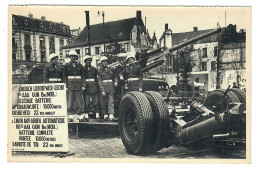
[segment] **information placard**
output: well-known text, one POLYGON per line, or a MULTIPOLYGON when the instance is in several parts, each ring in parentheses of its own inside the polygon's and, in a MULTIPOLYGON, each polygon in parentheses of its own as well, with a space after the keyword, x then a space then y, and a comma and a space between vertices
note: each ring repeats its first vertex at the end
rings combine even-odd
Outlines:
POLYGON ((66 152, 69 150, 68 143, 68 131, 67 116, 66 93, 66 89, 65 84, 57 84, 53 83, 51 84, 14 84, 12 92, 12 110, 10 124, 11 133, 9 142, 12 151, 21 151, 62 152, 66 152))

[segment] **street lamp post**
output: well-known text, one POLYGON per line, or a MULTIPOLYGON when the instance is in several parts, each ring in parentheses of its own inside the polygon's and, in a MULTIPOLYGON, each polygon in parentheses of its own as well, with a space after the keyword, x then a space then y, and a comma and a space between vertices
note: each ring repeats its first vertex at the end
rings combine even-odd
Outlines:
POLYGON ((89 11, 85 11, 86 15, 86 23, 88 31, 88 38, 89 50, 89 54, 91 57, 91 51, 90 38, 90 22, 89 15, 89 11))
POLYGON ((105 32, 104 23, 104 19, 105 15, 103 10, 102 12, 103 24, 103 37, 104 51, 104 55, 105 53, 105 32))

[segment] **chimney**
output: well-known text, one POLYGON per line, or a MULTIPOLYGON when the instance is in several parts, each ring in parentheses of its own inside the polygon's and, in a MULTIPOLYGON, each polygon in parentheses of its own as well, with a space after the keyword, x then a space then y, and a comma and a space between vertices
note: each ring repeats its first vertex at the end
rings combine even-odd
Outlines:
POLYGON ((141 12, 142 11, 136 11, 136 19, 141 20, 142 19, 141 12))
POLYGON ((198 30, 198 28, 197 27, 193 27, 194 32, 197 32, 198 30))
POLYGON ((168 23, 166 23, 165 26, 165 31, 168 30, 168 23))
POLYGON ((89 11, 85 11, 86 17, 86 23, 88 30, 89 28, 89 22, 90 24, 89 15, 89 11))
POLYGON ((41 20, 45 20, 46 19, 44 15, 43 17, 42 15, 41 20))
POLYGON ((90 35, 90 20, 89 11, 85 11, 86 17, 86 22, 88 33, 87 39, 88 41, 89 51, 89 55, 91 55, 91 51, 90 38, 91 40, 90 35))
POLYGON ((240 29, 239 33, 244 33, 246 31, 244 29, 240 29))
POLYGON ((146 27, 146 16, 145 18, 145 29, 146 27))

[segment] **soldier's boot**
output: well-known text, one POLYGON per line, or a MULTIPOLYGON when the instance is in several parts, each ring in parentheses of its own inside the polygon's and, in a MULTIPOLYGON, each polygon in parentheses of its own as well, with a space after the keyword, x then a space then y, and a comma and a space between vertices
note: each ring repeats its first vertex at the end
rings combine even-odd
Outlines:
POLYGON ((117 121, 118 119, 114 117, 114 115, 113 114, 109 114, 109 117, 110 121, 117 121))
POLYGON ((96 120, 97 122, 101 122, 101 117, 100 119, 99 113, 96 113, 96 120))
POLYGON ((89 117, 87 112, 85 115, 84 113, 84 120, 85 122, 89 122, 89 117))
POLYGON ((84 114, 80 114, 82 115, 79 115, 79 122, 84 122, 84 114))
POLYGON ((68 122, 73 122, 73 115, 69 115, 67 119, 68 119, 68 122))
POLYGON ((79 115, 78 114, 74 114, 73 117, 73 122, 80 122, 79 115))
POLYGON ((107 116, 109 115, 104 115, 104 121, 110 121, 109 117, 107 116))

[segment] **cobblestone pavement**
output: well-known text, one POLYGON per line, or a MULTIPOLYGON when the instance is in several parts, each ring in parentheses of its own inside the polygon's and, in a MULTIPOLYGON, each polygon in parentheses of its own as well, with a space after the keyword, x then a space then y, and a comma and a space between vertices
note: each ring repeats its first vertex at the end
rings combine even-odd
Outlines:
POLYGON ((172 146, 168 148, 165 148, 158 152, 154 154, 145 156, 137 156, 129 154, 124 147, 122 142, 119 136, 114 137, 106 138, 93 135, 89 135, 88 138, 84 137, 85 138, 70 138, 69 142, 70 146, 70 152, 76 153, 71 157, 80 158, 172 158, 172 159, 176 158, 180 159, 184 158, 191 159, 197 158, 210 159, 221 158, 219 159, 226 158, 228 159, 232 158, 236 159, 245 158, 245 152, 240 152, 224 154, 216 153, 212 149, 208 148, 202 149, 198 149, 189 147, 177 146, 172 146))
POLYGON ((106 133, 106 130, 104 130, 99 133, 89 131, 86 133, 80 133, 80 137, 76 137, 74 133, 70 133, 69 140, 69 153, 62 156, 60 156, 64 154, 54 153, 46 153, 16 152, 12 154, 15 156, 38 157, 45 157, 76 158, 160 158, 183 159, 224 159, 241 159, 245 158, 245 152, 227 153, 229 154, 218 153, 214 152, 213 149, 208 148, 200 149, 192 147, 176 146, 172 146, 168 148, 165 148, 155 154, 143 156, 137 156, 129 154, 126 150, 118 134, 118 132, 114 133, 106 133))

